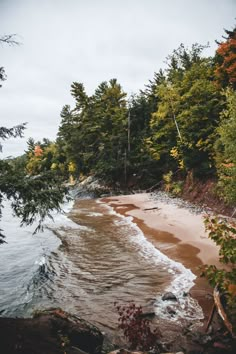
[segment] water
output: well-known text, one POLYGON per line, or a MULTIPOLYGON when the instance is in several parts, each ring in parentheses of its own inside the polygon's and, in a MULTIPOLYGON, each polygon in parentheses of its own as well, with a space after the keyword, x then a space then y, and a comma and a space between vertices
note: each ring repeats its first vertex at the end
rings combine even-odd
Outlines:
MULTIPOLYGON (((8 244, 0 247, 0 310, 3 316, 30 316, 34 310, 51 307, 60 307, 69 312, 76 314, 93 323, 107 333, 112 333, 117 327, 117 317, 113 302, 126 303, 133 300, 137 304, 154 309, 158 319, 168 319, 168 321, 180 322, 201 318, 202 313, 197 303, 189 297, 182 295, 192 287, 195 276, 191 272, 179 263, 172 261, 156 249, 146 238, 131 218, 126 218, 117 214, 105 204, 91 199, 84 199, 76 202, 68 217, 64 215, 55 215, 55 223, 48 222, 45 232, 32 236, 32 228, 19 228, 19 221, 11 216, 9 205, 6 204, 2 221, 2 226, 7 236, 8 244), (176 306, 176 316, 172 317, 167 310, 168 303, 161 301, 161 296, 166 291, 173 291, 178 295, 179 301, 176 306)), ((68 212, 72 205, 67 205, 68 212)))

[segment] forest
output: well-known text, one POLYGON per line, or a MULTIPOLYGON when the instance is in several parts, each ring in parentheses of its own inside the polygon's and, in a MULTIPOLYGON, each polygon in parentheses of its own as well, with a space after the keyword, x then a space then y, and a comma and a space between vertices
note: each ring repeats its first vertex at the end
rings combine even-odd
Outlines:
POLYGON ((167 57, 165 70, 160 69, 141 91, 128 97, 116 79, 105 81, 99 84, 93 95, 89 96, 82 82, 73 82, 71 86, 71 94, 74 99, 74 106, 64 105, 61 111, 61 120, 56 141, 52 142, 45 138, 42 142, 29 139, 26 154, 13 162, 24 167, 29 175, 37 175, 46 171, 51 171, 64 179, 70 176, 77 180, 89 175, 96 175, 112 185, 127 187, 133 184, 145 189, 163 179, 173 179, 176 193, 181 192, 181 184, 189 173, 200 180, 211 178, 217 181, 217 193, 226 203, 234 204, 236 200, 236 155, 235 151, 236 127, 236 28, 233 30, 226 30, 222 40, 217 43, 218 47, 213 57, 204 56, 205 45, 194 44, 189 49, 182 44, 167 57))

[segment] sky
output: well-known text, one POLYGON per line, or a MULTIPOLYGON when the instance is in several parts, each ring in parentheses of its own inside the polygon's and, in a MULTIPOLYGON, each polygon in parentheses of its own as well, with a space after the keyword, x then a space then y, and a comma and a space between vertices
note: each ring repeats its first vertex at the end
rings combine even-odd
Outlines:
POLYGON ((0 0, 0 36, 8 34, 17 34, 17 39, 21 44, 17 46, 0 45, 0 67, 4 67, 7 75, 7 80, 3 82, 0 91, 0 126, 10 127, 27 121, 27 127, 24 138, 4 141, 0 158, 22 155, 27 146, 26 142, 30 136, 37 141, 44 138, 55 139, 60 121, 60 111, 65 104, 75 105, 70 94, 70 85, 75 81, 83 83, 90 96, 101 82, 116 78, 127 94, 138 93, 160 68, 165 68, 165 58, 182 43, 190 47, 193 43, 210 44, 210 48, 206 50, 206 55, 213 55, 217 46, 214 40, 221 40, 225 29, 232 29, 236 22, 236 0, 0 0))

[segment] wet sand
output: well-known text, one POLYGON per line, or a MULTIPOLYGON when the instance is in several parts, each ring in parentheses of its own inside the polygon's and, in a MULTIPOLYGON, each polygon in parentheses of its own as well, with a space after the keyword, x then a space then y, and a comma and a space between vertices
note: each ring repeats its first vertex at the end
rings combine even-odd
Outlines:
POLYGON ((153 199, 149 193, 143 193, 139 194, 104 198, 103 201, 107 203, 114 208, 116 212, 126 216, 132 216, 134 221, 144 233, 148 240, 152 242, 156 248, 173 260, 178 261, 191 270, 197 277, 195 281, 195 286, 190 290, 191 295, 197 299, 204 312, 205 320, 207 320, 213 303, 212 296, 212 290, 205 279, 200 277, 201 271, 200 267, 204 264, 211 264, 219 266, 218 255, 218 248, 213 241, 209 239, 205 230, 203 214, 195 214, 190 210, 184 207, 180 207, 176 205, 153 199))

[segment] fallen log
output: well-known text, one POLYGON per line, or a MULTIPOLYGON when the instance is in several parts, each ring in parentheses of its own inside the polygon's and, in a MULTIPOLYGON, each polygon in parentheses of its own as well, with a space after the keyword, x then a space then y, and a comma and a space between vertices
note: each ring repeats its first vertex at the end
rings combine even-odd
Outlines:
POLYGON ((223 321, 223 322, 225 326, 232 336, 234 338, 236 337, 234 333, 233 332, 233 327, 229 320, 227 315, 222 304, 221 300, 220 293, 217 287, 215 287, 213 292, 214 302, 219 315, 223 321))

